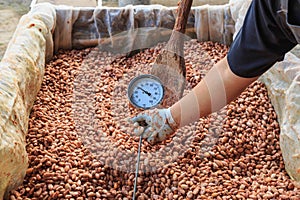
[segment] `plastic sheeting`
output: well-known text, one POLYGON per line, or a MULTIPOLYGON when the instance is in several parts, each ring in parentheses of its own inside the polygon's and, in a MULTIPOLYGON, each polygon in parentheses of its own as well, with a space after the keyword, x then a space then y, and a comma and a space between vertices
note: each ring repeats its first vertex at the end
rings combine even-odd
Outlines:
POLYGON ((21 184, 25 175, 28 163, 27 153, 25 147, 25 137, 28 130, 28 123, 30 111, 37 94, 40 88, 44 72, 45 60, 50 59, 53 53, 52 31, 55 24, 55 10, 51 7, 40 7, 38 6, 33 8, 31 12, 21 18, 14 35, 8 46, 7 50, 0 64, 0 109, 1 113, 0 118, 0 184, 0 199, 3 199, 3 196, 7 196, 9 191, 21 184))
POLYGON ((246 13, 252 1, 253 0, 230 0, 229 2, 231 14, 232 14, 232 17, 235 22, 235 31, 233 39, 235 37, 238 31, 239 31, 243 24, 244 19, 246 15, 246 13))
POLYGON ((276 64, 266 73, 261 77, 261 81, 265 83, 268 89, 268 93, 275 110, 277 114, 280 127, 280 145, 287 173, 295 180, 300 181, 300 110, 300 59, 291 53, 287 53, 284 60, 276 64))
MULTIPOLYGON (((56 7, 57 15, 57 25, 54 36, 55 45, 55 51, 61 48, 66 49, 83 48, 100 44, 105 45, 117 45, 118 47, 126 46, 130 46, 134 47, 134 41, 137 40, 144 43, 138 45, 148 47, 162 41, 167 41, 170 36, 176 17, 176 7, 170 8, 159 5, 141 6, 129 6, 120 8, 104 7, 98 7, 94 9, 90 8, 75 8, 63 6, 56 7)), ((230 44, 232 40, 232 36, 234 32, 234 22, 230 13, 230 6, 226 5, 213 6, 209 5, 194 7, 191 10, 188 21, 186 34, 192 38, 196 38, 200 41, 208 41, 208 40, 225 44, 230 44)))

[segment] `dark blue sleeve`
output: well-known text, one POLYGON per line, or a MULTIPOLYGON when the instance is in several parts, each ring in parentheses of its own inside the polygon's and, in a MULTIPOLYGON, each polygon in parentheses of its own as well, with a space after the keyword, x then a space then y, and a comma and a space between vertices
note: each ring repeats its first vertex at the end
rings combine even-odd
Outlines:
POLYGON ((230 49, 227 57, 230 68, 235 75, 247 78, 259 76, 269 69, 276 62, 282 60, 286 52, 292 49, 297 43, 297 41, 287 25, 283 13, 278 12, 280 9, 280 0, 253 0, 249 8, 245 18, 244 23, 230 47, 230 49))

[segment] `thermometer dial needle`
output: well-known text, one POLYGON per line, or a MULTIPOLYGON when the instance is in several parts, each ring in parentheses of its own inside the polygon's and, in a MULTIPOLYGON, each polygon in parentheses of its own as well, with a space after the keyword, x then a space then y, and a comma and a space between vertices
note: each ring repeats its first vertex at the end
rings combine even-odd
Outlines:
POLYGON ((140 87, 136 87, 141 90, 149 96, 151 96, 151 93, 147 91, 140 87))

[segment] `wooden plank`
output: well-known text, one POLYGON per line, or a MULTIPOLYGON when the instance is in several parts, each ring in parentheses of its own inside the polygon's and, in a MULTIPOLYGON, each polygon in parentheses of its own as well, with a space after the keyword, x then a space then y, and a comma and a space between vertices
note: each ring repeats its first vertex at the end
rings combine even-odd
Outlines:
POLYGON ((36 5, 38 3, 42 3, 46 2, 51 3, 55 5, 64 5, 78 7, 96 7, 97 5, 97 0, 83 0, 85 1, 81 0, 34 0, 36 5))
MULTIPOLYGON (((221 5, 226 4, 230 1, 228 0, 193 0, 193 2, 192 6, 199 6, 207 4, 214 5, 221 5)), ((160 4, 166 6, 173 6, 177 7, 177 5, 180 0, 151 0, 151 4, 160 4)))

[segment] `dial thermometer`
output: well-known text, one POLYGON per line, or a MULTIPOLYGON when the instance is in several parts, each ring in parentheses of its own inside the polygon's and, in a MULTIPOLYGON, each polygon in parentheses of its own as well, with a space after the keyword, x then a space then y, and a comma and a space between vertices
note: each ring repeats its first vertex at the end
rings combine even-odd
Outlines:
MULTIPOLYGON (((144 109, 148 109, 153 108, 160 104, 163 99, 164 95, 164 88, 160 80, 155 76, 148 74, 144 74, 138 76, 131 80, 128 86, 127 92, 127 96, 129 100, 132 105, 138 108, 144 109)), ((134 185, 133 198, 131 199, 135 200, 136 197, 137 183, 139 167, 141 147, 142 143, 142 138, 143 132, 139 138, 138 153, 137 161, 136 165, 135 180, 134 185)), ((145 124, 140 124, 141 126, 145 126, 145 124)))
POLYGON ((129 100, 132 105, 138 108, 145 109, 149 109, 155 107, 160 104, 163 99, 164 95, 164 89, 163 85, 160 80, 160 79, 155 76, 148 74, 144 74, 138 76, 131 80, 128 86, 127 94, 129 100))

